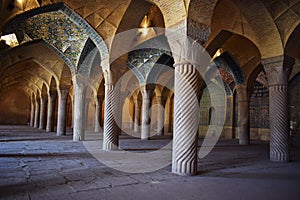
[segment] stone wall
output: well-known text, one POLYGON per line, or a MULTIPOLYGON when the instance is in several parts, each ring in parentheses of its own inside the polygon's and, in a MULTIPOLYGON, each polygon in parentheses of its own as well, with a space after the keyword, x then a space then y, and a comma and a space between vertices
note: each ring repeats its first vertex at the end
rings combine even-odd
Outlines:
POLYGON ((0 99, 0 124, 3 125, 26 125, 29 123, 30 115, 30 101, 28 97, 22 90, 16 90, 18 89, 14 90, 11 90, 1 94, 0 99))
POLYGON ((265 140, 269 141, 269 92, 267 87, 258 82, 256 82, 254 86, 254 88, 250 98, 250 138, 252 139, 265 140))

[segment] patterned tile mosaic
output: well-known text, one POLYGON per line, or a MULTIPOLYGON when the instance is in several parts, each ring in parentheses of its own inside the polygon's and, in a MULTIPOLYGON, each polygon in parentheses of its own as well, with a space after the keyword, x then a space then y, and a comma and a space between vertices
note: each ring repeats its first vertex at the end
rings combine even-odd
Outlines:
POLYGON ((69 59, 73 66, 77 66, 81 52, 88 38, 88 36, 83 29, 75 24, 66 17, 62 12, 58 11, 52 11, 54 12, 49 12, 36 15, 27 19, 24 27, 24 31, 30 38, 35 39, 42 39, 51 44, 59 50, 64 53, 65 56, 69 59))

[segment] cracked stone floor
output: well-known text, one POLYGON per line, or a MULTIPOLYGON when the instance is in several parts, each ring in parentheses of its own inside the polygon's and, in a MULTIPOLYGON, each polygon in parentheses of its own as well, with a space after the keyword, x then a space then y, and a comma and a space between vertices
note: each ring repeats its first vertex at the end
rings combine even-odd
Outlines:
MULTIPOLYGON (((220 140, 209 155, 199 161, 199 175, 190 177, 180 176, 170 173, 171 166, 169 165, 153 172, 141 173, 131 173, 115 170, 101 163, 91 155, 82 142, 71 142, 72 137, 70 132, 65 136, 57 137, 54 133, 50 133, 24 126, 0 126, 0 199, 85 199, 141 199, 145 200, 152 199, 176 200, 195 199, 284 199, 300 199, 300 148, 291 148, 291 162, 285 163, 269 162, 268 157, 268 143, 253 140, 250 146, 238 146, 236 140, 220 140)), ((132 151, 142 153, 160 148, 171 141, 168 137, 157 137, 149 141, 144 141, 124 135, 120 136, 120 147, 132 151)), ((153 160, 154 163, 160 160, 153 160)), ((117 158, 114 162, 118 162, 117 158)))

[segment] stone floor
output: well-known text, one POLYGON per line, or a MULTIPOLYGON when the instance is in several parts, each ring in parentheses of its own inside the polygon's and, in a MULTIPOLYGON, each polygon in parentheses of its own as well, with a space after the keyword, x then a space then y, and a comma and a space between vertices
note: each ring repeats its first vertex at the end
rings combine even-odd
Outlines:
MULTIPOLYGON (((9 126, 0 126, 0 199, 97 199, 141 199, 145 200, 152 199, 176 199, 180 200, 187 199, 287 199, 300 199, 300 148, 291 148, 292 161, 288 163, 278 163, 268 161, 268 143, 253 140, 250 146, 239 146, 235 140, 220 140, 208 156, 199 160, 199 172, 198 176, 188 177, 170 174, 170 165, 153 172, 141 173, 131 173, 119 171, 106 166, 93 157, 82 142, 71 142, 72 137, 70 132, 65 136, 58 137, 53 134, 27 127, 9 126)), ((123 135, 120 139, 120 146, 128 151, 141 153, 150 152, 160 148, 170 142, 170 138, 164 137, 142 142, 135 138, 123 135)))

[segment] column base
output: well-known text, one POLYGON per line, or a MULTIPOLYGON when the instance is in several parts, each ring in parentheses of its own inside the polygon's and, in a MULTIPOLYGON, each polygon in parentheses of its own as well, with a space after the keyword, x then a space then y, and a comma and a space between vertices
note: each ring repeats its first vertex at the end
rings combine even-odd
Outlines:
POLYGON ((249 145, 251 143, 247 140, 239 140, 239 145, 249 145))
POLYGON ((270 160, 276 162, 288 162, 290 161, 289 156, 290 155, 286 153, 270 152, 270 160))
POLYGON ((118 146, 112 143, 107 143, 103 146, 103 150, 106 151, 115 151, 119 149, 118 146))
POLYGON ((197 169, 196 167, 188 168, 183 169, 182 167, 176 167, 176 166, 174 163, 172 166, 172 173, 177 175, 184 176, 193 176, 197 175, 197 169))

